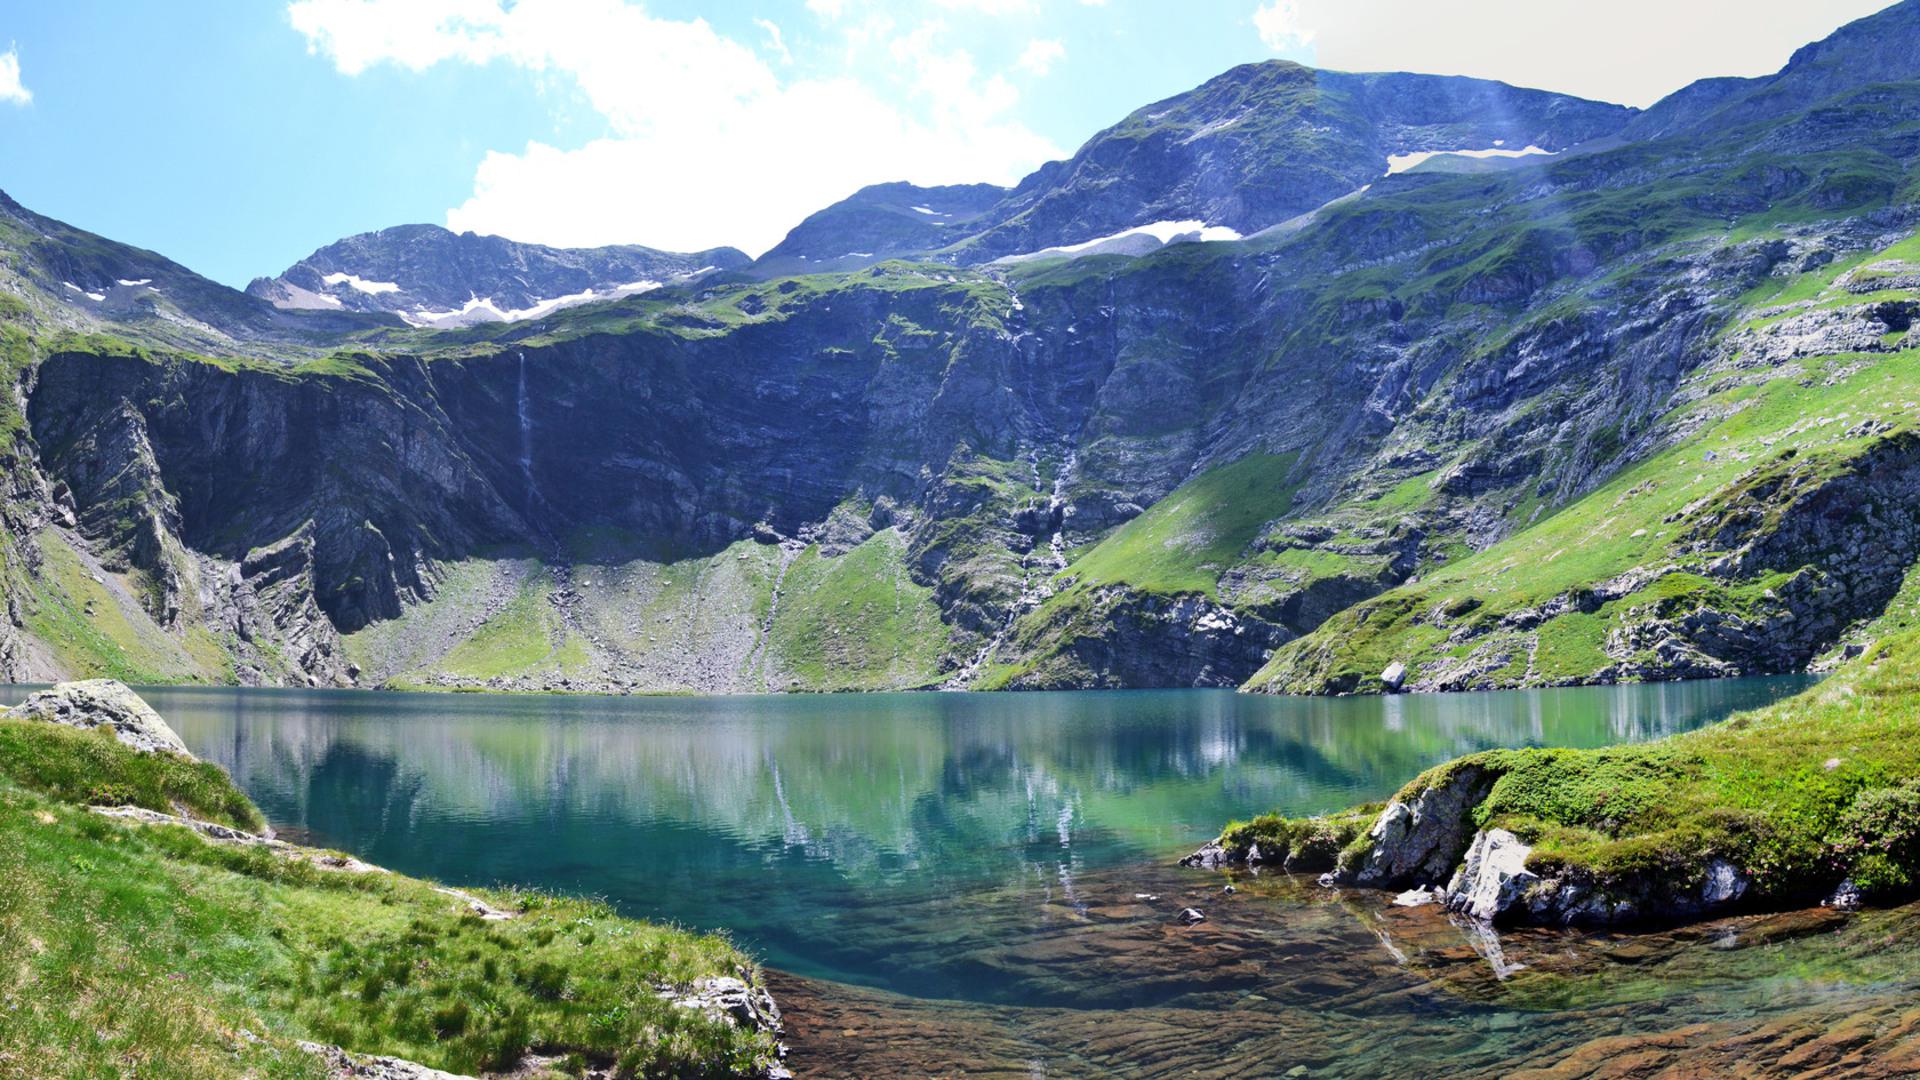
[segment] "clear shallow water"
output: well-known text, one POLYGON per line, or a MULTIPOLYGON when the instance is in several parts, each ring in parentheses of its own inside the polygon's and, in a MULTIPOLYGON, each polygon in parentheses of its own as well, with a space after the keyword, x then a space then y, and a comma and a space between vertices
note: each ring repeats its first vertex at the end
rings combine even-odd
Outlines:
POLYGON ((1804 688, 1810 680, 1791 678, 1487 694, 1338 699, 1279 699, 1209 691, 628 699, 162 688, 142 690, 196 753, 226 767, 280 829, 404 872, 467 884, 518 883, 607 897, 628 913, 730 932, 774 968, 919 996, 1023 1005, 1084 992, 1040 983, 978 960, 1012 931, 983 912, 1075 913, 1086 875, 1165 862, 1213 836, 1226 820, 1268 810, 1312 814, 1387 795, 1423 768, 1461 753, 1504 745, 1592 746, 1672 735, 1804 688))

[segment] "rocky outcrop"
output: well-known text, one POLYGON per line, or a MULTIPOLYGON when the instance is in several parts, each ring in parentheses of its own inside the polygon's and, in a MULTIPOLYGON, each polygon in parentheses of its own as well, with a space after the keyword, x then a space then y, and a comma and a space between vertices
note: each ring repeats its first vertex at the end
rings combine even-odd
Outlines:
POLYGON ((1179 686, 1235 687, 1266 662, 1273 649, 1293 636, 1286 628, 1195 595, 1169 597, 1121 586, 1104 586, 1093 591, 1083 604, 1064 605, 1051 614, 1054 624, 1023 628, 1030 638, 1045 642, 1050 654, 1012 684, 1016 688, 1179 686))
POLYGON ((1470 763, 1443 772, 1410 798, 1397 798, 1388 804, 1368 833, 1368 849, 1357 865, 1335 872, 1338 879, 1369 887, 1396 890, 1436 883, 1446 878, 1468 848, 1474 832, 1470 813, 1488 794, 1499 775, 1482 765, 1470 763))
POLYGON ((702 1012, 732 1025, 778 1036, 782 1023, 779 1011, 771 995, 765 988, 733 976, 712 976, 696 980, 686 989, 662 988, 659 996, 676 1006, 702 1012))
POLYGON ((142 753, 166 752, 192 758, 183 741, 146 702, 126 686, 114 680, 101 679, 65 683, 31 694, 21 705, 10 708, 0 714, 12 718, 45 721, 82 729, 108 728, 120 742, 142 753))
MULTIPOLYGON (((218 608, 218 621, 232 627, 238 641, 264 649, 313 685, 350 685, 358 673, 345 657, 338 632, 316 602, 314 571, 315 539, 311 520, 283 540, 250 551, 236 564, 226 567, 219 584, 207 601, 218 608)), ((245 681, 266 683, 275 673, 256 665, 245 681)))
POLYGON ((1284 861, 1270 858, 1238 834, 1225 835, 1182 859, 1181 865, 1202 870, 1278 863, 1286 872, 1314 872, 1331 861, 1333 868, 1319 876, 1322 886, 1355 886, 1396 892, 1395 905, 1412 906, 1438 901, 1450 910, 1482 922, 1601 926, 1696 918, 1733 908, 1747 895, 1753 879, 1730 860, 1715 854, 1690 867, 1641 868, 1601 878, 1582 870, 1542 870, 1530 864, 1534 849, 1506 827, 1477 828, 1475 814, 1504 773, 1497 756, 1459 761, 1430 773, 1384 808, 1361 838, 1335 854, 1344 834, 1324 828, 1330 819, 1258 820, 1252 827, 1275 837, 1290 835, 1300 852, 1286 851, 1284 861), (1333 838, 1317 845, 1301 841, 1320 832, 1333 838))
MULTIPOLYGON (((783 1020, 773 997, 764 985, 733 976, 710 976, 696 980, 687 988, 663 987, 658 992, 659 996, 676 1007, 700 1012, 713 1019, 741 1029, 762 1033, 774 1039, 778 1054, 784 1058, 787 1047, 777 1041, 784 1030, 783 1020)), ((775 1064, 762 1074, 766 1080, 791 1080, 792 1073, 782 1065, 775 1064)))

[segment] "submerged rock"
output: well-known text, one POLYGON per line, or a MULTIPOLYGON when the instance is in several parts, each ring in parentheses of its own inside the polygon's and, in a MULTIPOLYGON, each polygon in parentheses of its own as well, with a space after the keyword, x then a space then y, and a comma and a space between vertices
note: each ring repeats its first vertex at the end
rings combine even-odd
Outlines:
POLYGON ((1216 869, 1231 865, 1235 862, 1232 855, 1217 839, 1209 842, 1201 848, 1181 859, 1179 864, 1184 867, 1206 869, 1216 869))
POLYGON ((189 758, 193 757, 182 740, 146 702, 125 685, 115 680, 100 679, 64 683, 30 695, 23 703, 0 714, 10 718, 41 720, 82 729, 109 727, 120 742, 139 752, 170 752, 189 758))

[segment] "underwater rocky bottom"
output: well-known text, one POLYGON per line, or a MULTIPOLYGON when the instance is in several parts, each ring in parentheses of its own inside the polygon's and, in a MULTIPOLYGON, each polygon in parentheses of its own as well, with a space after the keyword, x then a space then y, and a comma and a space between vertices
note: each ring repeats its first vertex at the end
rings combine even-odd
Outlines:
POLYGON ((1728 918, 1663 930, 1597 933, 1532 929, 1496 932, 1431 905, 1399 908, 1385 892, 1321 889, 1304 877, 1235 875, 1145 866, 1080 875, 1069 888, 1037 882, 898 908, 882 920, 899 964, 968 974, 972 1000, 933 999, 781 974, 771 984, 784 1010, 797 1075, 824 1077, 1377 1077, 1920 1076, 1920 905, 1847 914, 1821 909, 1728 918), (1179 916, 1190 907, 1206 918, 1189 926, 1179 916))

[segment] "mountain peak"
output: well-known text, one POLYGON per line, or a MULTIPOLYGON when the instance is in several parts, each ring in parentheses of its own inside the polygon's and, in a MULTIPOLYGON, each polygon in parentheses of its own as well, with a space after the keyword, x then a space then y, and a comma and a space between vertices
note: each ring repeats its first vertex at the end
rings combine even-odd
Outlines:
POLYGON ((743 267, 749 259, 735 248, 718 248, 692 253, 672 253, 636 245, 569 249, 522 243, 496 236, 454 231, 432 224, 404 224, 348 237, 319 249, 277 277, 251 282, 247 291, 285 309, 342 310, 395 313, 415 325, 449 326, 537 317, 564 306, 628 296, 716 271, 743 267))

